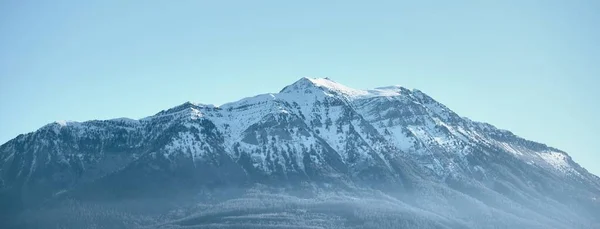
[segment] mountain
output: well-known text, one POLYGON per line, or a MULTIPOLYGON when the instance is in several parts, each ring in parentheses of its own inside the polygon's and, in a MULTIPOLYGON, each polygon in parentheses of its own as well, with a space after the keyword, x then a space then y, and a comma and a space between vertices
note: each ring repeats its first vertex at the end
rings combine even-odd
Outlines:
POLYGON ((600 179, 586 171, 561 150, 521 138, 508 131, 462 117, 419 90, 393 86, 364 90, 353 89, 326 78, 303 78, 276 93, 264 94, 217 106, 188 102, 140 120, 118 119, 99 121, 51 123, 34 132, 20 135, 0 146, 0 211, 2 228, 243 228, 600 228, 600 179))

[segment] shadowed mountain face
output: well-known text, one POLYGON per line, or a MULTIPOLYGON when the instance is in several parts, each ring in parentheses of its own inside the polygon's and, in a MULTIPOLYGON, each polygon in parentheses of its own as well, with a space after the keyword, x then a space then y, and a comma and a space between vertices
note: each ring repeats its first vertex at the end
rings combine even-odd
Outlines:
POLYGON ((35 132, 19 136, 0 146, 0 223, 3 228, 375 228, 600 228, 600 179, 573 162, 567 153, 551 147, 523 139, 508 131, 461 117, 420 91, 394 86, 365 90, 352 89, 328 79, 303 78, 275 94, 264 94, 219 106, 186 103, 140 120, 121 119, 81 122, 58 122, 47 125, 35 132))

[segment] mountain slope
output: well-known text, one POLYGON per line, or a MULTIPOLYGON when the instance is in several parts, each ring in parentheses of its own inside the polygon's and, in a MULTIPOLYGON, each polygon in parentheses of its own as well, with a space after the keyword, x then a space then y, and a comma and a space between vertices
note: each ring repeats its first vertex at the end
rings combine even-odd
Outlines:
MULTIPOLYGON (((194 220, 154 217, 140 226, 155 224, 177 227, 189 224, 219 227, 230 219, 220 219, 223 214, 232 214, 225 205, 232 201, 250 198, 254 204, 256 189, 265 194, 259 200, 269 202, 273 195, 286 196, 283 201, 298 201, 293 193, 308 195, 313 202, 292 204, 320 220, 325 213, 328 219, 338 219, 353 227, 352 220, 362 219, 365 227, 374 219, 337 211, 324 213, 317 206, 331 205, 332 193, 342 193, 346 197, 333 201, 372 211, 372 206, 354 200, 365 198, 388 206, 381 212, 392 225, 417 225, 424 228, 484 228, 484 226, 543 228, 593 228, 599 224, 597 214, 600 210, 600 179, 579 166, 564 152, 546 145, 526 140, 491 125, 463 118, 420 91, 394 86, 365 90, 352 89, 329 79, 303 78, 276 93, 260 95, 220 106, 186 103, 140 120, 119 119, 102 121, 51 123, 35 132, 19 136, 0 146, 0 210, 5 214, 23 212, 21 218, 30 217, 32 209, 43 215, 73 201, 85 203, 90 200, 121 203, 127 200, 161 197, 173 201, 178 196, 196 196, 200 189, 207 196, 221 195, 222 190, 238 190, 213 205, 222 210, 219 220, 203 221, 191 216, 194 220)), ((272 208, 250 207, 243 212, 272 212, 272 208)), ((291 226, 307 220, 292 220, 286 216, 281 220, 291 226)), ((38 222, 65 223, 67 219, 39 219, 38 222)), ((13 226, 28 227, 28 223, 14 222, 13 226)), ((189 213, 199 209, 184 208, 189 213)), ((202 199, 197 202, 206 204, 208 200, 202 199)))

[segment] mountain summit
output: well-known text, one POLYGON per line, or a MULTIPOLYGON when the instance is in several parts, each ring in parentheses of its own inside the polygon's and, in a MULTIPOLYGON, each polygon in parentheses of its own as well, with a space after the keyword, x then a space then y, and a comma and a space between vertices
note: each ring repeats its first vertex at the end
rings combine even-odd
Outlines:
POLYGON ((293 84, 286 87, 279 92, 282 93, 307 93, 307 91, 318 90, 323 90, 325 93, 342 95, 346 97, 355 99, 360 98, 372 97, 381 96, 395 96, 399 95, 400 91, 403 90, 407 91, 407 89, 397 86, 381 87, 371 90, 364 90, 354 89, 338 83, 328 78, 310 78, 304 77, 299 80, 293 84))
POLYGON ((37 228, 42 227, 79 228, 93 226, 100 228, 182 228, 187 227, 210 228, 484 228, 600 228, 600 179, 576 164, 566 152, 521 138, 508 131, 462 117, 419 90, 410 90, 397 85, 367 90, 353 89, 326 78, 302 78, 277 93, 258 95, 220 106, 206 105, 188 102, 139 120, 125 118, 101 121, 51 123, 34 132, 18 136, 0 146, 0 215, 7 228, 37 228))

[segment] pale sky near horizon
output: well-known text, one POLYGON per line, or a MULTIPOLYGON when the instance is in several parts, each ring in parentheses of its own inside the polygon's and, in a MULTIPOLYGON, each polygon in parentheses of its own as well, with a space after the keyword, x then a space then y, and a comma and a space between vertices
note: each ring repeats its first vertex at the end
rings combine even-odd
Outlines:
POLYGON ((347 86, 362 89, 398 84, 423 91, 461 115, 479 121, 484 121, 528 139, 544 143, 568 152, 574 160, 595 174, 600 174, 600 154, 597 142, 600 136, 600 33, 600 1, 591 0, 459 1, 125 1, 22 1, 2 0, 0 7, 0 144, 56 120, 82 121, 123 117, 141 118, 188 101, 219 104, 262 93, 275 92, 302 77, 328 77, 347 86))

